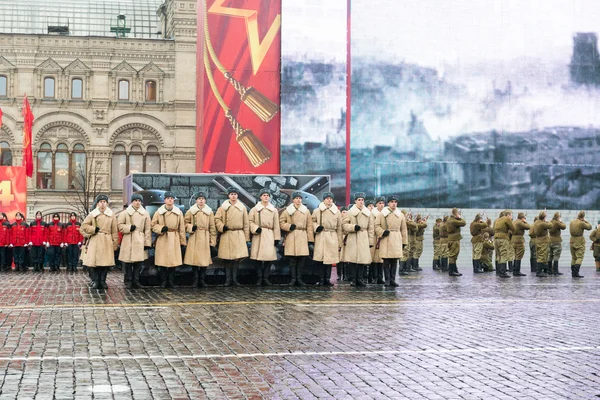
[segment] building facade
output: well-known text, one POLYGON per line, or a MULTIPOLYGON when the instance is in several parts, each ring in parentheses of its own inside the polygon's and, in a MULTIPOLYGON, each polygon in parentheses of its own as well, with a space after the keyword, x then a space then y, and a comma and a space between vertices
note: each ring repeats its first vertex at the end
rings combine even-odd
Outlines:
POLYGON ((112 208, 118 209, 129 200, 122 198, 122 179, 132 172, 195 172, 196 76, 196 0, 133 0, 85 1, 49 0, 36 5, 16 1, 1 12, 20 14, 0 22, 0 107, 3 112, 3 123, 0 132, 1 165, 22 165, 22 121, 21 110, 24 93, 28 96, 35 118, 33 126, 34 175, 28 182, 28 218, 40 209, 44 214, 56 211, 63 212, 77 209, 81 195, 91 191, 93 184, 110 195, 112 208), (46 15, 36 6, 48 8, 46 15))

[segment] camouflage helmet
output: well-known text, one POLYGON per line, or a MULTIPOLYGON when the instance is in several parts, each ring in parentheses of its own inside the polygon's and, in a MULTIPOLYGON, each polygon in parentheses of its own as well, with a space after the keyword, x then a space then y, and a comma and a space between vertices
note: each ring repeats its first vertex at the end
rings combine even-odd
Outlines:
POLYGON ((435 222, 436 220, 436 224, 438 222, 442 222, 442 219, 438 217, 439 218, 436 218, 435 222))
POLYGON ((503 211, 504 215, 506 216, 511 215, 513 214, 512 210, 508 209, 507 209, 503 211))
POLYGON ((489 237, 489 233, 488 232, 484 232, 483 234, 483 238, 486 239, 490 238, 489 237))

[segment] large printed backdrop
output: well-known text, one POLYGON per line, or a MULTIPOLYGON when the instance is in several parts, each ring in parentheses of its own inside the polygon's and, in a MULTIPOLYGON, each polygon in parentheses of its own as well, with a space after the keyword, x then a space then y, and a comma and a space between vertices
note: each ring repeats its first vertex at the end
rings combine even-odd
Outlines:
MULTIPOLYGON (((281 11, 280 0, 206 0, 208 12, 208 35, 215 50, 218 59, 237 81, 246 88, 252 87, 259 91, 276 104, 280 104, 280 41, 281 11)), ((200 169, 204 172, 253 173, 279 173, 280 113, 268 122, 264 122, 242 102, 239 93, 217 68, 212 59, 210 62, 210 70, 215 79, 217 89, 234 116, 244 129, 249 129, 271 152, 270 160, 258 167, 253 167, 236 140, 233 129, 226 117, 210 85, 204 68, 203 43, 204 34, 199 31, 198 50, 199 54, 198 71, 199 92, 198 107, 199 137, 197 142, 203 162, 200 169)), ((203 0, 199 4, 199 28, 203 26, 204 13, 203 0)))
MULTIPOLYGON (((500 2, 493 0, 463 2, 368 0, 352 0, 351 31, 351 173, 352 191, 365 191, 370 195, 398 194, 403 205, 413 207, 514 208, 587 209, 600 207, 600 74, 600 58, 597 48, 597 36, 600 31, 600 2, 589 0, 550 0, 543 2, 500 2)), ((282 59, 282 173, 294 172, 331 173, 333 190, 338 194, 344 193, 345 132, 346 0, 283 0, 282 59)))

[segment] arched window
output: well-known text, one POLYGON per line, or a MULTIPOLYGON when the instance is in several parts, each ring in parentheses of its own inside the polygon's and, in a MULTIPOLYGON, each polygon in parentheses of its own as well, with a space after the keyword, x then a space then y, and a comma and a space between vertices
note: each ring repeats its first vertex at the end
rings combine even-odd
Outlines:
POLYGON ((48 77, 44 78, 44 98, 55 98, 55 79, 51 77, 48 77))
POLYGON ((0 76, 0 97, 7 97, 8 90, 7 89, 7 77, 5 76, 0 76))
POLYGON ((160 172, 160 156, 157 147, 152 145, 147 148, 146 154, 143 153, 140 145, 135 144, 131 146, 129 154, 123 145, 116 145, 112 157, 112 189, 119 190, 123 189, 123 178, 129 174, 145 172, 160 172))
POLYGON ((75 145, 72 152, 70 152, 67 145, 59 142, 54 153, 49 143, 43 143, 40 147, 37 157, 37 188, 42 189, 69 190, 73 189, 77 190, 82 188, 86 178, 86 155, 84 146, 80 144, 75 145))
POLYGON ((152 80, 148 80, 145 84, 145 101, 148 102, 156 102, 157 100, 157 90, 156 92, 157 86, 156 81, 152 80))
POLYGON ((53 171, 53 156, 51 146, 47 143, 43 143, 40 147, 38 154, 37 161, 37 187, 41 189, 51 189, 53 183, 52 179, 53 171))
MULTIPOLYGON (((90 183, 93 184, 88 178, 87 173, 86 155, 84 147, 82 144, 76 144, 73 148, 72 156, 71 169, 71 188, 76 190, 83 189, 90 183)), ((95 176, 90 178, 94 180, 95 176)))
POLYGON ((11 151, 9 143, 5 142, 0 142, 0 165, 3 166, 12 166, 12 151, 11 151))
POLYGON ((158 148, 154 146, 149 146, 146 153, 145 168, 145 172, 151 172, 156 173, 160 172, 161 165, 160 164, 160 156, 158 152, 158 148))
POLYGON ((78 78, 74 78, 71 82, 71 99, 79 100, 83 99, 83 83, 82 79, 78 78))
POLYGON ((123 189, 123 179, 127 174, 127 154, 124 146, 122 145, 115 146, 112 158, 112 170, 111 177, 112 175, 111 184, 113 189, 123 189))
POLYGON ((127 80, 120 80, 118 83, 118 100, 129 100, 130 96, 129 95, 129 81, 127 80))
POLYGON ((57 150, 55 154, 55 185, 54 189, 61 190, 68 190, 70 181, 69 176, 69 154, 67 145, 61 143, 57 146, 57 150))

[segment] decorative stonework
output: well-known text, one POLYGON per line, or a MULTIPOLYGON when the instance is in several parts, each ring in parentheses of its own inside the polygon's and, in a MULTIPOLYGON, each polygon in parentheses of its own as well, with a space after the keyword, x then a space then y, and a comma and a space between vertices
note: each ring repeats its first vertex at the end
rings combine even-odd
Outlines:
POLYGON ((140 142, 148 142, 159 143, 160 147, 164 148, 165 144, 161 135, 153 127, 140 123, 132 123, 122 126, 116 130, 111 137, 110 142, 111 146, 113 146, 115 142, 119 141, 128 143, 133 141, 140 142))
POLYGON ((39 130, 35 138, 34 143, 39 143, 43 140, 55 143, 59 141, 67 141, 72 142, 79 141, 89 145, 90 143, 88 138, 83 128, 74 123, 66 121, 55 121, 47 124, 39 130))

